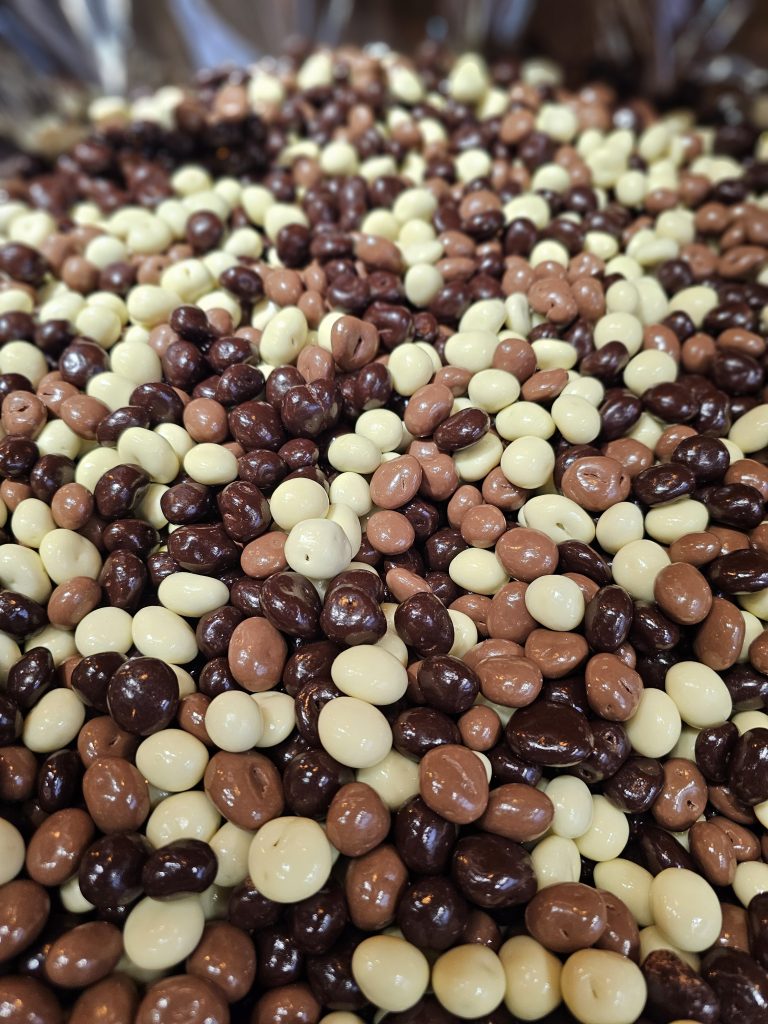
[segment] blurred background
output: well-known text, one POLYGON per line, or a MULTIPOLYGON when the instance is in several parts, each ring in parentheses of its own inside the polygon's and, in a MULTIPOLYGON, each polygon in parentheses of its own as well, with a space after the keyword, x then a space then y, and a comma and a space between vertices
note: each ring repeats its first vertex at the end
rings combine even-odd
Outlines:
POLYGON ((230 65, 244 66, 267 54, 281 54, 299 39, 325 45, 384 43, 408 53, 428 39, 444 43, 457 52, 471 48, 492 56, 549 56, 562 66, 570 85, 597 76, 667 103, 695 99, 714 120, 742 117, 747 104, 768 87, 768 2, 764 0, 17 0, 15 0, 0 0, 0 137, 6 152, 19 142, 28 147, 52 145, 44 130, 48 121, 76 123, 88 98, 96 93, 140 93, 167 82, 184 83, 199 69, 230 65))

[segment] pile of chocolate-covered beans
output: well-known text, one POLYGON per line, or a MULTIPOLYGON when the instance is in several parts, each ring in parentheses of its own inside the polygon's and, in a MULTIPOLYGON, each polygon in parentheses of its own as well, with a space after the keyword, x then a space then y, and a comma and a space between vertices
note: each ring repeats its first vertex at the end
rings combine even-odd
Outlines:
POLYGON ((201 76, 194 88, 92 103, 90 135, 52 163, 26 156, 15 163, 0 204, 0 964, 0 1020, 17 1024, 486 1024, 541 1020, 585 1024, 767 1024, 768 1010, 768 137, 747 120, 704 126, 685 110, 662 115, 599 84, 568 92, 547 63, 448 59, 434 47, 409 60, 383 48, 345 49, 201 76))

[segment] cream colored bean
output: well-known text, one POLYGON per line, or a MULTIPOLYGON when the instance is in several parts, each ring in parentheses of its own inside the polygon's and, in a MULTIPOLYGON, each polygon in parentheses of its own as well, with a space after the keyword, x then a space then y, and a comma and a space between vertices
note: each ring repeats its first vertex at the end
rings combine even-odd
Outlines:
POLYGON ((634 862, 620 858, 596 863, 594 871, 595 887, 614 894, 624 902, 640 926, 650 925, 654 920, 650 902, 650 888, 653 877, 646 869, 634 862))
POLYGON ((339 654, 334 660, 331 667, 331 676, 335 684, 343 693, 375 705, 385 705, 392 704, 401 699, 406 691, 408 683, 407 673, 398 660, 387 652, 368 643, 351 647, 339 654))
POLYGON ((747 455, 768 446, 768 404, 760 404, 737 419, 731 428, 729 434, 729 439, 734 443, 747 455))
POLYGON ((547 534, 556 544, 569 540, 578 540, 589 544, 595 537, 595 526, 590 516, 573 501, 561 495, 553 494, 542 494, 528 500, 518 512, 518 523, 539 530, 547 534))
POLYGON ((527 935, 516 935, 505 942, 499 950, 498 955, 505 973, 506 985, 504 1001, 506 1007, 515 1018, 525 1021, 533 1021, 541 1019, 557 1008, 562 999, 560 981, 562 966, 560 960, 534 939, 527 935))
POLYGON ((39 554, 35 551, 17 544, 2 544, 0 548, 0 584, 4 588, 21 594, 41 604, 46 602, 51 592, 51 583, 39 554))
POLYGON ((198 650, 194 632, 184 619, 169 609, 162 607, 146 607, 139 610, 133 618, 132 627, 133 642, 140 652, 149 657, 155 657, 173 664, 185 664, 193 660, 198 654, 198 650))
POLYGON ((161 280, 161 287, 170 293, 178 296, 180 300, 186 303, 195 303, 212 288, 215 281, 203 262, 197 259, 188 259, 173 263, 164 271, 161 280))
POLYGON ((401 1012, 410 1008, 424 995, 429 981, 430 969, 427 959, 417 947, 401 938, 389 935, 377 935, 364 940, 355 949, 351 962, 352 974, 364 996, 378 1008, 391 1012, 401 1012))
POLYGON ((208 762, 208 752, 204 744, 190 733, 180 729, 163 729, 144 739, 136 751, 136 765, 147 780, 158 788, 171 793, 179 793, 191 789, 199 783, 203 776, 208 762))
POLYGON ((478 643, 478 630, 473 620, 463 612, 453 609, 449 609, 449 616, 454 628, 454 642, 449 652, 452 656, 461 658, 478 643))
POLYGON ((17 312, 32 313, 34 309, 34 302, 31 296, 26 292, 18 288, 10 288, 0 293, 0 314, 11 312, 17 312))
POLYGON ((210 840, 210 845, 216 855, 218 864, 215 885, 230 888, 241 883, 247 877, 248 869, 248 854, 253 837, 253 833, 239 827, 230 822, 225 822, 210 840))
POLYGON ((133 381, 115 373, 105 372, 96 375, 89 380, 86 386, 86 393, 102 402, 112 411, 130 404, 130 398, 135 386, 133 381))
POLYGON ((722 913, 716 893, 704 878, 692 871, 682 868, 667 868, 654 877, 650 890, 651 908, 655 923, 671 941, 682 949, 693 952, 699 952, 710 947, 718 936, 722 923, 722 913))
POLYGON ((293 903, 311 896, 325 884, 330 874, 332 863, 331 847, 321 826, 311 819, 302 817, 283 817, 270 820, 258 830, 252 841, 248 858, 249 874, 257 890, 269 899, 279 903, 293 903))
POLYGON ((665 550, 658 544, 648 540, 637 540, 625 545, 615 553, 612 566, 614 582, 626 589, 632 597, 638 600, 654 601, 653 590, 655 578, 661 570, 671 563, 665 550))
POLYGON ((581 855, 597 862, 610 861, 618 857, 625 847, 629 838, 629 824, 626 816, 602 795, 592 795, 592 818, 589 828, 580 836, 574 840, 581 855))
POLYGON ((729 690, 719 675, 707 666, 697 662, 685 661, 676 664, 670 668, 665 677, 665 690, 675 703, 683 721, 689 725, 700 728, 721 724, 729 718, 732 710, 732 701, 729 690))
POLYGON ((696 285, 677 292, 669 300, 668 312, 682 311, 690 317, 696 327, 699 328, 707 314, 719 304, 718 294, 712 287, 696 285))
POLYGON ((506 991, 506 975, 499 958, 491 949, 481 945, 472 944, 456 946, 439 956, 434 964, 432 972, 432 988, 440 1004, 450 1013, 462 1018, 491 1014, 502 1001, 506 991))
POLYGON ((737 865, 735 876, 732 885, 735 893, 742 905, 746 908, 755 896, 768 891, 768 864, 762 861, 746 861, 737 865))
POLYGON ((22 736, 24 744, 28 749, 36 753, 48 753, 66 747, 77 736, 85 718, 85 707, 73 690, 58 688, 45 693, 29 712, 24 722, 22 736))
POLYGON ((403 284, 406 296, 411 303, 418 307, 425 307, 429 305, 444 284, 443 276, 438 269, 428 263, 417 263, 411 265, 406 273, 403 284))
POLYGON ((604 950, 584 949, 572 954, 563 966, 561 981, 563 999, 573 1016, 583 1024, 635 1024, 645 1005, 647 990, 643 974, 634 962, 618 953, 604 950))
POLYGON ((391 749, 380 762, 372 766, 359 769, 356 773, 357 781, 367 784, 378 793, 385 805, 393 812, 414 796, 418 795, 420 789, 418 764, 391 749))
POLYGON ((18 373, 26 376, 35 388, 48 371, 46 361, 41 351, 29 342, 20 340, 13 340, 5 343, 0 350, 0 373, 18 373))
POLYGON ((610 554, 615 554, 628 544, 642 539, 644 534, 643 521, 643 515, 639 507, 630 502, 620 502, 609 508, 601 514, 598 520, 596 530, 596 538, 601 547, 610 554))
POLYGON ((110 471, 123 462, 115 449, 105 448, 95 448, 80 458, 75 470, 75 481, 85 487, 93 493, 99 480, 103 474, 110 471))
POLYGON ((500 466, 505 477, 516 486, 532 490, 542 487, 550 480, 555 463, 555 453, 547 441, 537 436, 524 436, 513 440, 502 453, 500 466))
POLYGON ((499 412, 516 401, 520 393, 520 384, 514 376, 506 371, 495 369, 486 369, 475 374, 469 382, 468 393, 471 402, 476 406, 492 414, 499 412))
POLYGON ((581 875, 581 862, 579 850, 574 841, 553 834, 547 836, 538 842, 531 852, 531 856, 539 890, 563 882, 578 882, 581 875))
POLYGON ((670 757, 677 758, 684 758, 691 761, 695 761, 695 745, 699 729, 684 725, 681 730, 680 736, 675 746, 670 753, 670 757))
POLYGON ((284 741, 291 733, 295 726, 295 706, 292 698, 287 694, 276 691, 267 691, 250 694, 250 698, 257 706, 261 715, 262 727, 262 733, 256 745, 260 748, 272 747, 284 741))
POLYGON ((337 470, 341 472, 353 472, 361 474, 371 474, 377 469, 381 462, 381 449, 366 437, 355 433, 350 433, 336 437, 329 446, 327 455, 329 463, 337 470))
POLYGON ((668 694, 661 690, 647 687, 642 693, 638 707, 634 715, 624 726, 635 752, 643 756, 657 758, 663 756, 673 749, 679 738, 682 726, 679 711, 676 704, 668 694))
POLYGON ((751 729, 762 728, 768 728, 768 716, 763 711, 741 711, 732 716, 731 720, 738 730, 740 735, 751 729))
POLYGON ((404 666, 408 664, 408 654, 406 646, 394 630, 388 629, 384 636, 379 639, 375 646, 386 651, 391 654, 404 666))
POLYGON ((123 933, 123 940, 126 953, 140 968, 167 970, 192 953, 202 936, 205 920, 199 899, 194 896, 186 896, 175 900, 163 901, 144 898, 131 910, 125 922, 123 933))
POLYGON ((96 579, 101 571, 101 557, 97 548, 86 538, 70 530, 56 529, 47 533, 41 541, 39 551, 40 558, 49 577, 57 584, 64 582, 72 577, 81 576, 96 579))
POLYGON ((94 905, 87 901, 81 892, 79 884, 79 878, 77 873, 59 887, 59 895, 62 905, 69 913, 80 914, 84 914, 89 913, 95 909, 94 905))
POLYGON ((273 316, 264 328, 260 342, 260 352, 262 359, 274 366, 294 363, 300 351, 307 343, 309 329, 305 316, 297 306, 286 306, 273 316))
POLYGON ((445 349, 445 357, 448 364, 461 367, 474 372, 485 370, 491 367, 494 352, 499 342, 498 336, 493 332, 482 330, 458 331, 448 339, 445 349))
POLYGON ((110 365, 113 372, 137 385, 162 380, 162 368, 159 358, 155 352, 149 345, 138 341, 134 342, 124 341, 112 349, 110 359, 110 365))
POLYGON ((705 504, 689 498, 682 498, 651 509, 645 516, 645 528, 647 533, 657 541, 664 544, 670 544, 689 533, 702 532, 706 530, 709 520, 709 515, 705 504))
POLYGON ((143 497, 136 506, 136 515, 159 531, 169 524, 162 511, 161 502, 162 497, 169 488, 165 485, 159 484, 150 484, 143 497))
POLYGON ((574 371, 570 371, 571 378, 561 392, 561 396, 566 396, 573 395, 582 398, 596 408, 601 405, 605 394, 605 387, 595 378, 577 376, 574 371))
POLYGON ((531 347, 536 357, 537 365, 541 370, 561 369, 570 370, 576 365, 578 355, 574 345, 552 338, 541 338, 531 343, 531 347))
POLYGON ((146 831, 147 837, 154 847, 158 848, 180 839, 197 839, 204 842, 210 842, 221 822, 221 816, 205 793, 199 789, 186 792, 181 792, 161 797, 147 822, 146 831))
POLYGON ((499 464, 502 457, 503 449, 502 441, 490 432, 478 441, 454 454, 454 464, 461 480, 465 482, 473 482, 482 480, 499 464))
POLYGON ((0 818, 0 887, 16 877, 23 867, 25 859, 25 845, 23 836, 11 822, 4 818, 0 818))
POLYGON ((561 575, 545 575, 534 580, 529 584, 525 594, 525 604, 530 615, 546 628, 561 631, 574 630, 583 619, 585 607, 584 597, 580 588, 573 580, 561 575))
POLYGON ((611 341, 618 340, 622 342, 629 352, 630 356, 635 356, 640 350, 643 339, 643 326, 637 317, 630 313, 622 312, 612 312, 605 315, 596 322, 594 329, 594 340, 596 348, 600 349, 611 341))
POLYGON ((355 426, 355 433, 364 437, 371 442, 383 453, 395 450, 402 443, 404 426, 399 416, 390 410, 384 409, 373 409, 364 412, 358 417, 355 426))
POLYGON ((519 438, 534 436, 538 438, 546 439, 552 436, 556 428, 553 420, 549 412, 541 406, 531 402, 519 401, 502 409, 495 419, 495 428, 499 435, 506 440, 512 441, 519 438))
MULTIPOLYGON (((344 504, 351 508, 358 517, 366 516, 372 509, 369 484, 361 474, 348 472, 338 474, 331 483, 328 496, 333 504, 344 504)), ((273 502, 277 487, 271 498, 273 502)))
POLYGON ((354 768, 370 767, 381 761, 392 747, 392 735, 390 726, 383 714, 373 705, 355 697, 344 696, 326 703, 321 710, 318 721, 318 730, 323 747, 340 762, 354 768))
POLYGON ((654 925, 649 926, 640 930, 640 962, 643 963, 649 954, 655 950, 669 950, 673 952, 696 971, 700 969, 700 958, 698 954, 683 950, 673 944, 664 934, 661 930, 654 925))
POLYGON ((0 684, 5 684, 10 669, 22 656, 18 645, 6 634, 0 632, 0 684))
POLYGON ((88 304, 78 314, 75 321, 75 327, 79 333, 92 339, 105 349, 110 349, 120 337, 123 326, 120 319, 113 310, 107 308, 88 304))
POLYGON ((26 640, 24 647, 25 654, 37 647, 44 647, 50 652, 56 668, 69 658, 75 656, 77 652, 73 634, 67 630, 48 625, 26 640))
POLYGON ((178 295, 174 292, 166 288, 150 284, 144 284, 133 287, 127 296, 126 303, 129 316, 132 321, 145 327, 150 328, 167 321, 171 313, 180 303, 178 295))
POLYGON ((185 472, 194 480, 205 485, 212 486, 224 485, 238 478, 238 462, 235 454, 222 445, 213 443, 202 443, 193 447, 186 455, 183 462, 185 472))
POLYGON ((131 615, 123 609, 108 607, 95 609, 84 616, 75 629, 74 640, 78 652, 83 656, 87 656, 107 652, 126 654, 133 643, 132 628, 133 621, 131 615))
POLYGON ((508 582, 509 578, 495 553, 489 550, 476 548, 467 548, 457 554, 450 564, 448 569, 451 579, 461 587, 479 594, 492 595, 508 582))
POLYGON ((197 618, 228 603, 229 592, 225 583, 210 577, 188 572, 176 572, 162 580, 158 589, 158 598, 163 606, 180 616, 197 618))
POLYGON ((291 569, 314 579, 329 579, 346 569, 351 561, 353 553, 348 539, 343 529, 337 524, 326 519, 309 518, 292 527, 285 544, 285 557, 291 569))
POLYGON ((432 361, 428 353, 420 346, 413 343, 406 343, 397 346, 390 355, 387 366, 395 389, 400 395, 411 396, 430 381, 435 371, 432 361))
POLYGON ((81 440, 62 420, 52 420, 45 425, 36 439, 38 450, 41 456, 50 454, 63 455, 73 459, 77 456, 81 449, 81 440))
POLYGON ((117 452, 122 462, 138 464, 149 476, 153 482, 168 484, 177 476, 179 469, 179 460, 170 444, 162 436, 151 430, 139 427, 130 427, 122 432, 118 441, 117 452))
POLYGON ((353 510, 346 504, 331 504, 326 515, 327 521, 336 524, 342 529, 348 540, 352 552, 358 552, 362 541, 362 529, 360 520, 353 510))
POLYGON ((205 716, 205 728, 214 746, 226 751, 239 752, 249 750, 257 745, 263 733, 263 724, 261 712, 258 706, 245 691, 232 690, 221 693, 214 697, 207 709, 205 716))
POLYGON ((569 839, 575 839, 585 834, 591 826, 593 817, 593 805, 592 796, 586 784, 576 777, 563 775, 555 778, 548 783, 544 791, 552 803, 554 810, 554 814, 550 827, 552 834, 569 839))
POLYGON ((16 539, 23 545, 38 549, 44 536, 56 528, 49 506, 44 502, 34 498, 27 498, 19 503, 13 513, 11 520, 11 530, 16 539))
POLYGON ((269 500, 270 510, 275 523, 281 530, 290 530, 306 519, 323 519, 329 509, 329 500, 324 487, 315 481, 298 477, 283 482, 276 487, 269 500))
POLYGON ((557 428, 565 439, 574 444, 588 444, 597 437, 601 429, 601 420, 599 412, 591 403, 577 395, 559 395, 552 405, 551 414, 557 428))

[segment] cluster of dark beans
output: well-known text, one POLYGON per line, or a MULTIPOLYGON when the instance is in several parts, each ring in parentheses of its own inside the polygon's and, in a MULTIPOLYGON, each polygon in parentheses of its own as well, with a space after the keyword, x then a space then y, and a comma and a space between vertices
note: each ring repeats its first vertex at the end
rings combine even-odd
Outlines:
POLYGON ((413 59, 353 50, 296 54, 278 66, 206 74, 169 109, 164 92, 132 104, 97 100, 88 136, 54 161, 21 158, 3 187, 0 220, 0 1019, 38 1024, 440 1024, 544 1021, 548 1024, 760 1024, 768 1018, 768 362, 768 162, 755 125, 682 126, 598 83, 570 93, 540 64, 456 59, 431 46, 413 59))

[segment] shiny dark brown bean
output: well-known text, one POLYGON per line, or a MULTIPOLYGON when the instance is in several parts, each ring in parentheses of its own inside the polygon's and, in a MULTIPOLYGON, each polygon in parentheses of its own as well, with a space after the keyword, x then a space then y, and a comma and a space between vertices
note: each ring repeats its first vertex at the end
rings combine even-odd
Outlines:
POLYGON ((304 577, 294 572, 280 572, 272 575, 264 583, 260 592, 260 601, 263 614, 275 627, 290 636, 295 636, 304 639, 313 639, 318 635, 320 628, 321 603, 316 588, 304 577))
POLYGON ((646 1010, 652 1018, 661 1024, 672 1019, 682 1019, 699 1021, 703 1024, 713 1024, 718 1020, 720 1007, 718 999, 714 991, 690 966, 671 950, 658 949, 651 952, 643 962, 642 969, 648 989, 648 998, 646 1010))
POLYGON ((216 855, 208 844, 196 839, 179 839, 171 842, 153 852, 142 866, 142 885, 147 896, 156 899, 164 899, 185 893, 201 893, 211 885, 216 875, 217 863, 216 855))
POLYGON ((717 948, 708 953, 702 962, 701 975, 714 991, 720 1002, 720 1018, 723 1024, 761 1024, 768 1012, 768 972, 757 964, 749 955, 740 950, 729 948, 717 948))
POLYGON ((478 408, 469 408, 460 411, 449 417, 438 426, 433 435, 434 443, 444 452, 452 452, 463 449, 479 441, 488 431, 490 424, 490 419, 487 413, 478 408))
POLYGON ((738 738, 733 747, 728 766, 729 785, 736 797, 749 805, 754 805, 768 799, 768 729, 759 727, 746 731, 738 738))
POLYGON ((441 601, 431 593, 423 592, 412 595, 397 606, 394 619, 395 627, 401 639, 422 657, 447 654, 454 642, 454 627, 447 610, 441 601))
POLYGON ((457 827, 429 808, 420 796, 415 796, 405 803, 398 811, 394 819, 394 840, 399 854, 407 868, 415 874, 430 875, 438 875, 444 872, 448 866, 457 836, 457 827))
POLYGON ((728 768, 730 759, 739 736, 737 727, 731 722, 727 722, 720 725, 702 728, 696 737, 695 748, 695 759, 698 767, 708 782, 721 784, 726 782, 728 778, 728 768))
POLYGON ((531 858, 522 846, 500 836, 487 834, 463 837, 456 845, 452 861, 452 877, 465 897, 477 906, 486 909, 501 909, 527 903, 536 892, 536 881, 531 858))
POLYGON ((616 806, 626 814, 642 814, 650 809, 661 791, 664 780, 663 766, 659 761, 647 757, 635 756, 626 760, 616 773, 606 780, 603 785, 603 793, 616 806))
POLYGON ((413 707, 401 712, 392 724, 393 742, 396 749, 402 754, 420 759, 428 750, 440 745, 461 743, 461 735, 458 727, 448 715, 432 707, 413 707))
POLYGON ((473 705, 480 691, 480 678, 473 670, 458 658, 445 654, 435 654, 425 658, 418 669, 418 684, 424 700, 433 708, 450 715, 462 714, 473 705))
MULTIPOLYGON (((374 644, 385 634, 387 626, 386 619, 378 601, 370 594, 356 586, 342 584, 334 587, 326 592, 325 600, 320 618, 320 626, 324 634, 332 641, 351 645, 366 644, 374 644)), ((361 571, 360 575, 374 576, 361 571)))
POLYGON ((541 701, 518 710, 510 720, 506 730, 506 739, 513 752, 531 762, 556 767, 564 767, 576 765, 588 758, 593 749, 594 743, 589 723, 584 715, 564 704, 541 701))
POLYGON ((590 785, 608 779, 616 773, 629 756, 631 751, 631 744, 621 723, 598 720, 590 722, 593 748, 588 757, 570 769, 572 773, 590 785))
POLYGON ((602 587, 591 601, 585 606, 584 627, 587 641, 593 650, 601 652, 613 652, 627 640, 633 620, 634 608, 632 600, 624 589, 615 585, 602 587))
POLYGON ((716 559, 707 567, 707 575, 711 585, 726 594, 751 593, 768 587, 768 556, 764 552, 744 549, 731 552, 716 559))
POLYGON ((696 477, 692 470, 683 464, 661 464, 644 470, 633 479, 633 491, 636 498, 646 506, 653 506, 674 500, 693 493, 696 486, 696 477))

